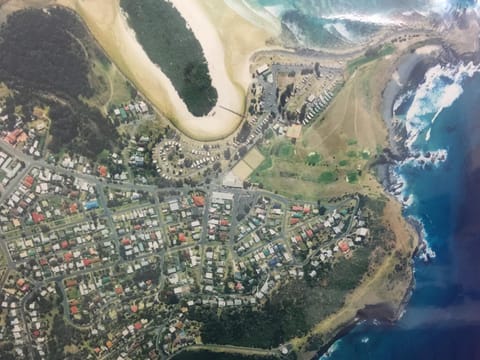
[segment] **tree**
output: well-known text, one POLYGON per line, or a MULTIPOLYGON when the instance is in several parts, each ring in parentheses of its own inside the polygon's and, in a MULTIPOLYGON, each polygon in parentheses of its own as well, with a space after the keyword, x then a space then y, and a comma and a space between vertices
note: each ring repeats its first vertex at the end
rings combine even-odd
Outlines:
POLYGON ((230 160, 231 156, 230 148, 227 147, 224 151, 224 156, 225 160, 230 160))
POLYGON ((320 77, 320 66, 319 62, 316 62, 314 67, 315 73, 317 77, 320 77))
POLYGON ((246 155, 247 151, 248 150, 246 146, 241 146, 238 151, 239 156, 242 157, 246 155))

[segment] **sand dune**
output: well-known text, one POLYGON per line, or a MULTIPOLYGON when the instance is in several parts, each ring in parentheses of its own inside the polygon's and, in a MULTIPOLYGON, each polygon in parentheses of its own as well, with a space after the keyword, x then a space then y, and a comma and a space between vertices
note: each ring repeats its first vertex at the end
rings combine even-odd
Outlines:
POLYGON ((266 40, 275 34, 254 26, 242 18, 224 4, 223 0, 171 0, 174 6, 178 9, 189 25, 202 46, 206 57, 213 84, 218 93, 217 105, 208 116, 194 117, 189 111, 170 81, 156 64, 152 62, 136 39, 134 31, 129 27, 126 17, 121 11, 118 0, 58 0, 58 3, 72 8, 82 17, 93 34, 103 48, 120 69, 150 101, 153 105, 169 118, 175 126, 187 135, 198 140, 214 140, 223 138, 231 134, 239 125, 241 121, 240 117, 225 109, 229 109, 234 112, 243 114, 245 106, 245 93, 251 78, 249 70, 249 60, 254 51, 264 48, 266 40))

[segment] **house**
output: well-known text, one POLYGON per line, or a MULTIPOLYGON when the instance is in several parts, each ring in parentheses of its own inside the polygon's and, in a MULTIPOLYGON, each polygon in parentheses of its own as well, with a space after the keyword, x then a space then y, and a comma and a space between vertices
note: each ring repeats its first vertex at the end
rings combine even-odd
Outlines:
POLYGON ((297 218, 291 218, 290 221, 290 225, 294 225, 298 224, 300 220, 297 218))
POLYGON ((34 178, 30 175, 29 175, 24 179, 23 184, 24 186, 28 188, 31 188, 33 184, 34 180, 34 178))
POLYGON ((72 214, 72 215, 77 213, 78 211, 78 207, 77 203, 72 203, 69 208, 70 214, 72 214))
POLYGON ((101 165, 101 166, 98 167, 98 172, 101 177, 107 177, 108 173, 108 170, 106 166, 101 165))
POLYGON ((348 253, 350 250, 350 248, 348 244, 345 240, 341 240, 338 244, 338 248, 344 253, 348 253))
POLYGON ((88 202, 86 202, 84 207, 87 211, 99 208, 99 205, 97 200, 93 200, 88 202))
POLYGON ((186 238, 184 233, 180 233, 178 236, 178 238, 179 242, 183 243, 186 242, 186 238))
POLYGON ((203 196, 197 195, 193 195, 195 196, 192 196, 193 201, 195 205, 195 206, 199 207, 203 207, 205 204, 205 198, 203 196))
POLYGON ((31 217, 32 217, 32 221, 36 224, 38 224, 44 221, 45 220, 45 216, 42 214, 36 212, 32 212, 31 217))
POLYGON ((258 68, 257 68, 256 72, 258 76, 260 76, 266 74, 269 70, 269 66, 267 64, 263 64, 265 65, 262 65, 258 68))
POLYGON ((366 228, 360 228, 356 230, 356 234, 357 236, 365 238, 366 237, 369 235, 369 230, 366 228))

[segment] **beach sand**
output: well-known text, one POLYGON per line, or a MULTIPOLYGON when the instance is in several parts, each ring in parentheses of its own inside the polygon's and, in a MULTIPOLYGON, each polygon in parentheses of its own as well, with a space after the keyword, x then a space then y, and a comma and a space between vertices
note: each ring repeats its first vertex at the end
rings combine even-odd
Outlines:
POLYGON ((191 0, 187 2, 179 0, 171 0, 172 4, 176 7, 185 19, 199 41, 204 50, 213 84, 218 93, 218 101, 216 107, 205 117, 194 117, 190 113, 170 81, 157 65, 153 63, 137 41, 134 31, 129 27, 125 14, 121 11, 118 0, 109 1, 99 0, 58 0, 58 3, 73 9, 81 16, 94 36, 109 56, 129 80, 133 82, 142 94, 181 131, 188 136, 197 140, 210 141, 224 138, 234 132, 241 122, 242 118, 234 113, 243 114, 245 109, 245 95, 251 79, 249 68, 250 58, 255 51, 266 47, 266 41, 276 34, 266 32, 264 28, 254 26, 238 15, 220 0, 191 0))

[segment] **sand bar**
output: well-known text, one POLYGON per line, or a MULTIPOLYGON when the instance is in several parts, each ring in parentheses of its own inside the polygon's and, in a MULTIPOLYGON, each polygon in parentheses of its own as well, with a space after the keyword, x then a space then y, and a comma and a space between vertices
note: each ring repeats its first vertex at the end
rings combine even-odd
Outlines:
POLYGON ((220 0, 191 0, 187 2, 180 0, 171 0, 172 4, 180 11, 202 46, 207 61, 213 84, 218 93, 217 106, 205 117, 196 117, 191 114, 168 78, 157 65, 152 62, 137 40, 134 31, 130 28, 126 17, 120 9, 119 0, 108 1, 102 0, 58 0, 58 3, 72 8, 82 17, 97 40, 109 56, 122 71, 162 114, 167 116, 177 128, 192 138, 206 141, 224 138, 232 133, 239 125, 242 119, 230 111, 243 114, 245 109, 245 94, 251 79, 249 69, 250 58, 254 51, 265 48, 265 41, 272 35, 263 29, 255 27, 238 15, 220 0))

